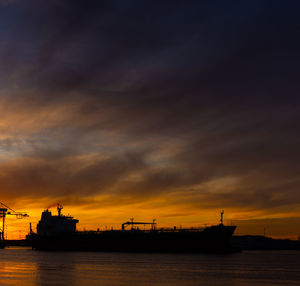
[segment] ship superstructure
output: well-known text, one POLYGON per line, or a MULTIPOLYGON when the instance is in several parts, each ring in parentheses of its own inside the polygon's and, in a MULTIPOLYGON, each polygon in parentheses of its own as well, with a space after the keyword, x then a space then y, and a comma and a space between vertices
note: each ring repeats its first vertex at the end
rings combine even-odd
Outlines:
POLYGON ((52 237, 60 235, 74 234, 76 231, 76 225, 79 221, 79 220, 72 218, 74 217, 62 215, 61 210, 62 212, 63 206, 59 204, 57 205, 58 215, 52 215, 51 210, 50 212, 47 208, 42 214, 41 219, 37 225, 37 235, 43 237, 52 237))

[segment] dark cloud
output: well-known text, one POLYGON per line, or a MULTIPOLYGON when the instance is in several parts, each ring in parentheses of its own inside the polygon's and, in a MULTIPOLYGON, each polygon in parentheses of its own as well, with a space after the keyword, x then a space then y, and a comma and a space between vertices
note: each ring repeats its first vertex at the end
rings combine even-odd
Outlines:
POLYGON ((299 154, 298 148, 300 137, 297 131, 300 121, 297 72, 299 67, 299 5, 295 2, 273 1, 253 1, 245 3, 233 1, 98 1, 16 1, 8 2, 0 8, 0 20, 2 40, 0 44, 0 76, 4 121, 7 125, 0 126, 4 137, 0 145, 5 154, 0 164, 0 188, 8 190, 7 197, 63 197, 70 202, 76 201, 76 197, 92 197, 98 194, 107 193, 123 202, 170 196, 170 203, 177 204, 185 203, 198 207, 229 207, 272 210, 276 208, 289 208, 300 203, 298 192, 299 154), (227 178, 232 178, 228 186, 222 185, 227 178))
POLYGON ((28 158, 19 159, 6 164, 2 164, 1 169, 0 184, 5 193, 2 195, 8 197, 14 196, 27 197, 54 197, 73 196, 84 195, 89 196, 106 192, 121 180, 132 173, 145 168, 144 163, 140 160, 141 155, 128 153, 116 158, 99 158, 95 156, 88 158, 69 158, 65 156, 59 159, 55 158, 36 159, 28 158))

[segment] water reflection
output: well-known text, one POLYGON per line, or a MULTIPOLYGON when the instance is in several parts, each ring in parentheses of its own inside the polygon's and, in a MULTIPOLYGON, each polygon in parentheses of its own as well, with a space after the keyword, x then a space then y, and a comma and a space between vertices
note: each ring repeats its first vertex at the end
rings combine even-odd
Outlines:
POLYGON ((63 253, 65 254, 60 253, 40 252, 41 253, 35 252, 36 256, 35 255, 36 261, 36 276, 35 285, 43 286, 46 285, 76 285, 76 268, 74 262, 74 253, 63 253))
POLYGON ((0 251, 0 285, 37 285, 41 286, 54 285, 73 285, 77 286, 88 285, 119 285, 123 286, 146 285, 207 285, 222 286, 231 285, 235 286, 286 285, 300 285, 300 274, 298 270, 300 263, 300 252, 247 252, 239 254, 220 256, 190 255, 149 254, 103 253, 65 253, 39 252, 28 249, 6 249, 0 251))
MULTIPOLYGON (((29 261, 23 260, 19 254, 19 249, 12 249, 11 253, 6 250, 1 250, 0 255, 0 285, 32 285, 36 271, 36 265, 33 261, 29 261)), ((24 251, 24 249, 21 250, 24 251)))

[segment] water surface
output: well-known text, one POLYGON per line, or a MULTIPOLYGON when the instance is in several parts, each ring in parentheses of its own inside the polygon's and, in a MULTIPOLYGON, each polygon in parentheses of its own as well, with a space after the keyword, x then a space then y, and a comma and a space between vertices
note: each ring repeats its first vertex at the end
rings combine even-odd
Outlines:
POLYGON ((90 285, 121 285, 126 286, 143 285, 212 285, 216 286, 261 285, 300 285, 300 252, 286 251, 246 252, 229 255, 212 255, 162 254, 101 253, 73 252, 60 253, 54 252, 39 252, 24 248, 9 248, 0 251, 0 285, 90 285))

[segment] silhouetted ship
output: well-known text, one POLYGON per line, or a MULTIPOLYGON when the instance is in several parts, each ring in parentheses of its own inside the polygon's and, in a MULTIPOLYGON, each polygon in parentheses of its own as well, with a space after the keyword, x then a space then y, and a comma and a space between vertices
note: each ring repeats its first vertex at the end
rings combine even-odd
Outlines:
POLYGON ((58 215, 53 216, 48 209, 43 212, 40 220, 37 226, 37 234, 31 232, 27 237, 33 248, 37 250, 60 251, 103 251, 108 252, 112 251, 123 252, 168 252, 211 253, 229 253, 235 251, 230 244, 231 238, 237 226, 225 226, 223 223, 223 211, 221 214, 221 224, 202 228, 177 229, 179 228, 157 228, 155 220, 152 222, 135 222, 133 219, 123 224, 121 230, 87 231, 76 231, 76 225, 79 221, 70 216, 66 216, 61 214, 62 206, 58 205, 58 215), (144 226, 150 225, 150 229, 145 229, 141 230, 138 226, 144 226))

